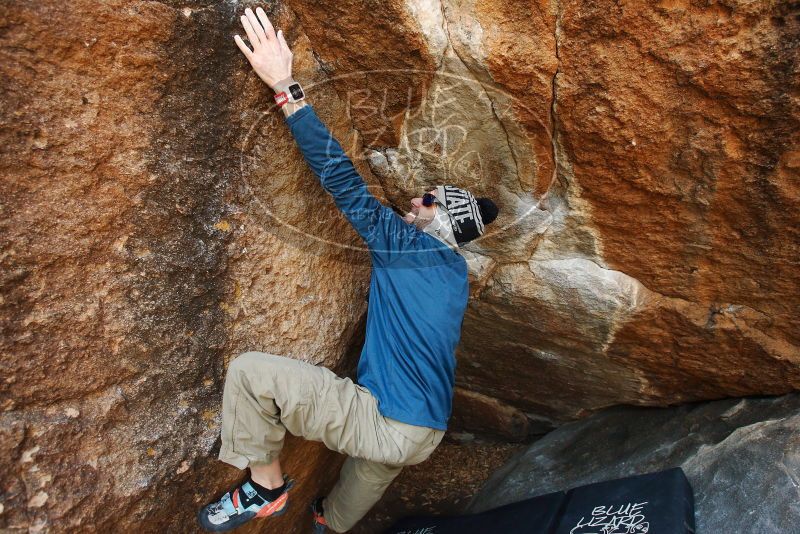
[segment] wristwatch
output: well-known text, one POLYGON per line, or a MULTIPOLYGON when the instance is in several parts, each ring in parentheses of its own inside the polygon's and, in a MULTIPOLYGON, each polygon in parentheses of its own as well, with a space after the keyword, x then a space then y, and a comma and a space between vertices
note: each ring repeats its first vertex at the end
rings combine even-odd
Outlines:
POLYGON ((305 94, 300 84, 290 77, 285 79, 280 81, 276 84, 274 89, 275 93, 274 97, 276 104, 280 107, 290 102, 293 103, 305 99, 305 94))

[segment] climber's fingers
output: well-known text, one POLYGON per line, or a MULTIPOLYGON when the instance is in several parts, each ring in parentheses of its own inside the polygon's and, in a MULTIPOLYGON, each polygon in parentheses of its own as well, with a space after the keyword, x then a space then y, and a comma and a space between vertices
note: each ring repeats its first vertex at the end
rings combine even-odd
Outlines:
POLYGON ((258 16, 248 7, 241 19, 250 42, 248 47, 239 35, 234 37, 238 47, 246 57, 258 76, 273 89, 279 81, 291 76, 293 55, 286 42, 282 30, 276 35, 273 27, 263 9, 258 8, 258 16))
POLYGON ((264 32, 265 30, 265 35, 268 40, 273 40, 276 38, 276 34, 274 28, 272 24, 268 18, 266 12, 259 6, 256 11, 259 20, 263 26, 264 32))
POLYGON ((248 60, 251 60, 253 53, 247 46, 238 34, 233 37, 238 47, 242 52, 248 60))
POLYGON ((293 55, 286 41, 282 30, 277 31, 277 38, 279 42, 281 47, 284 51, 286 53, 290 56, 292 56, 293 55))
POLYGON ((264 29, 255 14, 251 8, 245 8, 245 14, 253 29, 260 41, 261 45, 266 46, 269 42, 267 35, 265 33, 264 29))
POLYGON ((262 44, 251 23, 247 15, 241 15, 241 20, 249 41, 254 51, 260 48, 262 44))

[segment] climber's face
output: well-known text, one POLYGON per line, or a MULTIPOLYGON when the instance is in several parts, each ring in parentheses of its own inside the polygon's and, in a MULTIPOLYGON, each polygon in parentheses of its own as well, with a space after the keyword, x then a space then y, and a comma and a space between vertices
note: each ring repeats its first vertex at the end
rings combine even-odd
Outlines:
MULTIPOLYGON (((436 205, 435 203, 430 206, 424 206, 422 197, 411 198, 411 210, 404 218, 405 221, 411 224, 416 224, 418 228, 421 228, 428 224, 434 217, 436 213, 436 205)), ((428 192, 435 196, 436 196, 436 188, 428 192)))

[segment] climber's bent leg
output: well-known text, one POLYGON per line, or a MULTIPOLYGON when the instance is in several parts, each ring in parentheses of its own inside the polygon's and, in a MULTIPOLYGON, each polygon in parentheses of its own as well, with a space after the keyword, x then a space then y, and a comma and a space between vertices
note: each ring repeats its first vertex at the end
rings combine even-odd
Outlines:
POLYGON ((379 413, 376 399, 367 388, 355 383, 349 378, 341 378, 327 368, 284 357, 261 352, 246 352, 234 359, 228 369, 223 398, 222 444, 219 459, 242 469, 253 463, 268 464, 278 457, 287 430, 294 435, 322 442, 330 449, 348 455, 383 463, 403 465, 415 452, 416 443, 404 437, 410 434, 421 443, 426 439, 430 442, 437 431, 426 427, 417 427, 386 418, 379 413))
POLYGON ((286 431, 309 440, 321 441, 330 449, 367 462, 350 463, 350 472, 345 474, 326 501, 331 508, 330 528, 340 531, 350 522, 356 523, 379 498, 403 466, 421 462, 429 456, 442 439, 445 431, 403 423, 383 416, 378 410, 377 400, 368 389, 347 378, 341 378, 327 368, 280 356, 259 352, 246 352, 232 361, 227 372, 223 401, 222 444, 219 459, 241 469, 254 464, 269 464, 278 458, 286 431))
POLYGON ((282 448, 286 429, 280 418, 298 410, 307 410, 310 398, 310 382, 306 376, 314 366, 298 360, 260 352, 246 352, 235 358, 228 367, 223 394, 221 444, 219 459, 240 469, 256 464, 271 464, 277 459, 282 448))

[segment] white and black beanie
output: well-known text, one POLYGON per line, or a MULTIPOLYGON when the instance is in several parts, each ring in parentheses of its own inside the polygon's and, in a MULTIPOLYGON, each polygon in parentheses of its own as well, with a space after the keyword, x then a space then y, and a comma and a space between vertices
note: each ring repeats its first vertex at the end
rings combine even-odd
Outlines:
POLYGON ((450 185, 441 185, 436 188, 436 198, 446 206, 446 212, 449 216, 455 240, 459 246, 473 240, 484 233, 486 225, 494 221, 498 214, 499 210, 493 201, 484 197, 476 199, 469 191, 450 185))

